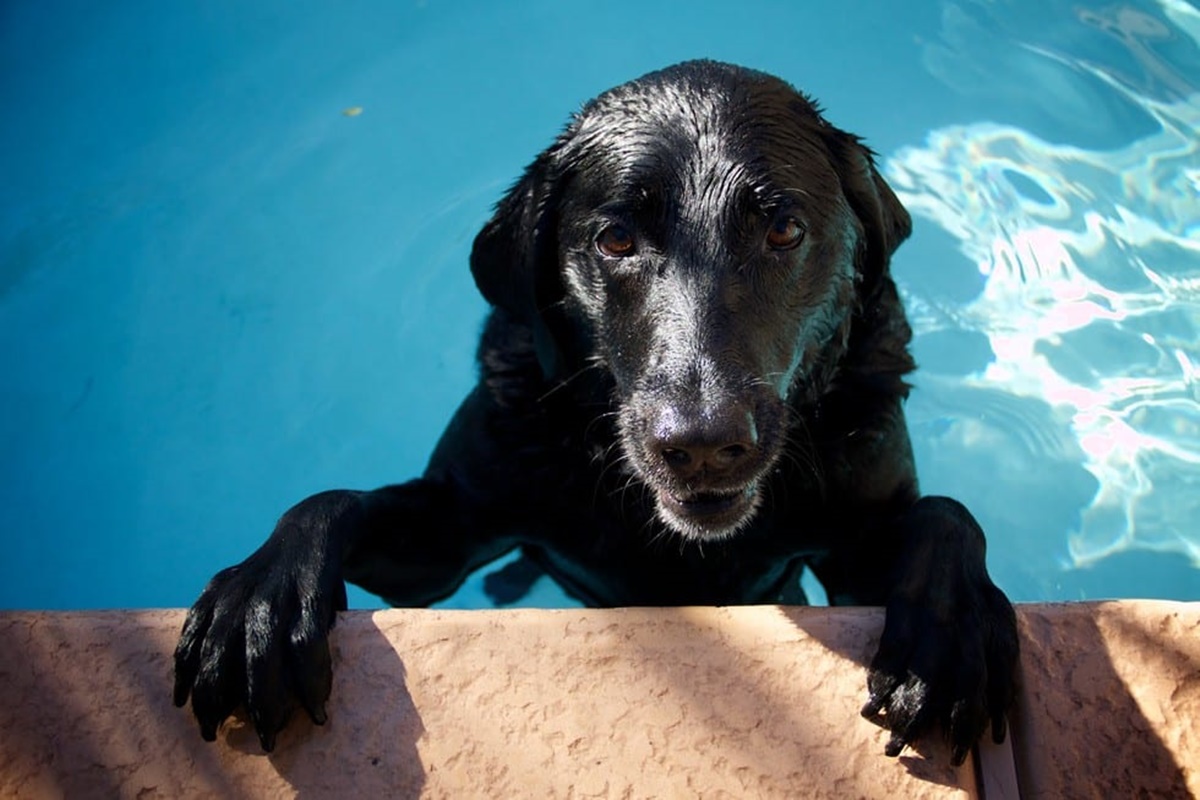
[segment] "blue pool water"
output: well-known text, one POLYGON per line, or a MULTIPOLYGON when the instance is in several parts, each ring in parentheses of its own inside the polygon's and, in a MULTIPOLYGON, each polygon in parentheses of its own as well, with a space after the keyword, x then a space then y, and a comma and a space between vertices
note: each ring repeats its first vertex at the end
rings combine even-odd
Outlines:
MULTIPOLYGON (((1200 12, 1185 0, 840 3, 452 2, 11 2, 0 4, 0 562, 0 608, 188 606, 212 572, 249 554, 289 504, 324 487, 371 487, 417 475, 443 425, 473 381, 472 348, 484 310, 466 269, 469 244, 496 199, 582 102, 605 88, 677 60, 709 56, 773 72, 820 98, 834 124, 864 135, 917 222, 893 265, 913 319, 920 370, 908 413, 925 491, 957 495, 974 509, 990 535, 990 567, 1014 600, 1200 596, 1200 12)), ((482 605, 477 576, 450 604, 482 605)), ((537 586, 531 603, 565 602, 549 585, 537 586)))

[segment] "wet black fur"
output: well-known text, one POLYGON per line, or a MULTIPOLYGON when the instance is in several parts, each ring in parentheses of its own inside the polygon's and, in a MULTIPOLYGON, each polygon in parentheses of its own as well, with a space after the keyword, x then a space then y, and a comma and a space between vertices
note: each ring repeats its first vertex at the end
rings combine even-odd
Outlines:
POLYGON ((887 605, 887 626, 870 674, 867 713, 894 730, 888 754, 940 725, 959 761, 989 724, 1002 737, 1018 644, 1012 608, 986 574, 984 536, 969 512, 953 500, 919 495, 903 414, 910 331, 887 265, 911 223, 858 139, 826 123, 813 102, 766 74, 712 62, 688 62, 619 86, 588 104, 509 192, 475 241, 470 268, 492 309, 479 348, 480 382, 452 418, 422 478, 368 492, 331 491, 306 499, 285 514, 267 542, 243 563, 217 574, 189 614, 176 655, 176 702, 191 700, 206 739, 237 706, 246 706, 267 750, 297 704, 321 723, 331 681, 326 634, 345 603, 344 578, 399 605, 423 605, 451 594, 470 571, 515 548, 579 599, 594 605, 803 603, 799 575, 812 568, 833 603, 887 605))

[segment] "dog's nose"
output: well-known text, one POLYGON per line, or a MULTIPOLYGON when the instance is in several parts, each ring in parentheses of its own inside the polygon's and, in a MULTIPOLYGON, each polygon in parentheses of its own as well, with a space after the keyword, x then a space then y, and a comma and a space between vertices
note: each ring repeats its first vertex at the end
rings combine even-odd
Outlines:
POLYGON ((753 415, 742 409, 728 409, 721 413, 693 417, 669 408, 662 412, 654 428, 653 446, 663 463, 681 478, 687 479, 703 471, 710 475, 732 471, 753 452, 757 444, 757 432, 753 415))

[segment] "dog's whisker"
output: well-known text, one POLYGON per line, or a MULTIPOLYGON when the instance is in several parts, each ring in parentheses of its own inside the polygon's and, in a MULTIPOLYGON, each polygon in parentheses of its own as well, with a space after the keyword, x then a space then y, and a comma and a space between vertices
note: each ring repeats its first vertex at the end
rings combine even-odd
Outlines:
POLYGON ((541 403, 555 393, 564 388, 571 382, 593 369, 597 369, 597 365, 588 363, 584 366, 572 374, 560 380, 553 386, 537 398, 537 402, 541 403))

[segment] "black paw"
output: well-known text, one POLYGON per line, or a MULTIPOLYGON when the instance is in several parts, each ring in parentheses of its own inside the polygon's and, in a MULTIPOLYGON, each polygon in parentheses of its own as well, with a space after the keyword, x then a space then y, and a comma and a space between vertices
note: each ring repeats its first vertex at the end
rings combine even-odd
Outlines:
POLYGON ((1019 644, 1014 610, 1005 595, 992 583, 986 569, 986 544, 983 532, 965 506, 945 497, 922 497, 898 522, 896 541, 900 544, 880 647, 871 664, 868 677, 869 699, 862 713, 891 730, 892 735, 885 752, 892 757, 939 726, 950 744, 952 762, 961 764, 990 723, 994 741, 1003 741, 1006 729, 1005 715, 1013 703, 1019 644))
POLYGON ((931 605, 899 597, 889 602, 881 645, 871 664, 868 677, 869 699, 862 714, 893 732, 884 753, 897 757, 904 747, 940 728, 950 745, 952 763, 960 765, 990 724, 993 741, 1002 742, 1006 732, 1006 714, 1014 700, 1018 642, 1015 614, 1005 595, 989 582, 985 586, 965 591, 950 613, 931 605))
POLYGON ((334 623, 337 611, 346 608, 346 592, 336 563, 329 559, 317 540, 302 529, 286 525, 286 517, 274 535, 250 558, 215 575, 188 614, 175 654, 174 703, 182 707, 190 697, 203 739, 213 741, 222 722, 240 707, 245 708, 265 751, 272 751, 276 737, 299 705, 317 725, 326 720, 325 704, 332 685, 331 661, 327 635, 334 623))

